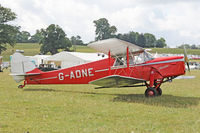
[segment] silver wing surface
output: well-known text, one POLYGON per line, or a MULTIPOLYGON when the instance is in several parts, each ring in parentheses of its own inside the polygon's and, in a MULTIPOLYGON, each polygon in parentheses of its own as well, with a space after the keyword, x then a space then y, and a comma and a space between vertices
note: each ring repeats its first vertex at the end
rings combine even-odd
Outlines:
POLYGON ((120 55, 126 54, 127 47, 129 47, 129 51, 130 53, 134 53, 143 52, 144 50, 144 49, 134 44, 118 39, 114 38, 110 38, 110 39, 103 40, 94 42, 89 44, 88 46, 91 48, 92 48, 98 51, 103 53, 108 54, 109 50, 111 52, 111 56, 120 55))
POLYGON ((144 82, 146 80, 138 79, 130 77, 116 75, 112 75, 110 76, 109 76, 95 80, 91 81, 90 84, 92 84, 104 87, 113 87, 126 86, 135 84, 144 82))

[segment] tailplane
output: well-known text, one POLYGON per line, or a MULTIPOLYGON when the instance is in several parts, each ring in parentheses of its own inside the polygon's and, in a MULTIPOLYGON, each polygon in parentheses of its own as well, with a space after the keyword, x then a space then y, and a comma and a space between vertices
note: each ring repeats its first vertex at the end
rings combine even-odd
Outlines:
POLYGON ((36 68, 35 64, 31 61, 32 60, 28 58, 19 53, 15 52, 17 53, 15 53, 12 55, 11 64, 11 74, 9 75, 12 75, 15 81, 18 82, 23 81, 25 78, 25 76, 30 75, 37 75, 41 73, 35 73, 35 70, 39 70, 36 72, 40 72, 40 70, 36 68), (34 71, 34 73, 29 73, 32 71, 34 71))

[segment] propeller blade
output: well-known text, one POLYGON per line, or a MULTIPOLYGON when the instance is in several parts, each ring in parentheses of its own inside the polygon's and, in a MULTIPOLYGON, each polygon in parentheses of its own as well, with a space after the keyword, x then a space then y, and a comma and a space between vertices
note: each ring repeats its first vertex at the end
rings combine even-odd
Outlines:
POLYGON ((184 58, 186 65, 187 63, 188 71, 190 71, 189 62, 188 55, 187 57, 187 52, 185 46, 184 47, 184 58))

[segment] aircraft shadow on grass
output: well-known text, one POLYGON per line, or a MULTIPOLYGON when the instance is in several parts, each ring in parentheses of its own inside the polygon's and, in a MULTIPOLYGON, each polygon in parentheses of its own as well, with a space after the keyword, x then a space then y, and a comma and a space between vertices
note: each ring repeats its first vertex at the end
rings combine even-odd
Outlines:
POLYGON ((124 102, 137 103, 141 103, 149 105, 158 106, 170 107, 177 108, 186 108, 199 105, 200 99, 200 98, 192 97, 183 97, 179 96, 167 95, 165 94, 159 97, 151 98, 147 98, 142 94, 128 94, 122 95, 124 94, 120 94, 112 100, 115 102, 124 102))
POLYGON ((25 89, 22 91, 34 91, 59 92, 76 93, 84 94, 101 95, 109 95, 116 96, 110 101, 115 102, 121 102, 134 103, 138 103, 155 106, 159 106, 177 108, 186 108, 199 105, 200 99, 200 98, 196 97, 186 97, 176 96, 164 94, 162 96, 151 98, 147 98, 143 95, 145 94, 116 94, 104 93, 92 92, 74 91, 63 90, 49 89, 25 89))

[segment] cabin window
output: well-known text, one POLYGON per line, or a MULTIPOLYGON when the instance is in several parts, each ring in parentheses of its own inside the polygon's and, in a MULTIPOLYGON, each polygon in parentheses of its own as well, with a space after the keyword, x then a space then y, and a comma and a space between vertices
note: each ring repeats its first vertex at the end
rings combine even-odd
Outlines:
POLYGON ((124 57, 116 57, 116 59, 114 65, 115 66, 125 66, 126 64, 125 59, 124 61, 124 57))
MULTIPOLYGON (((129 63, 130 65, 134 65, 144 63, 153 59, 154 59, 152 55, 149 53, 145 51, 144 52, 135 54, 131 54, 129 57, 129 63)), ((115 59, 114 67, 120 66, 123 67, 127 66, 127 61, 126 56, 122 56, 118 57, 116 55, 116 61, 115 59)))

